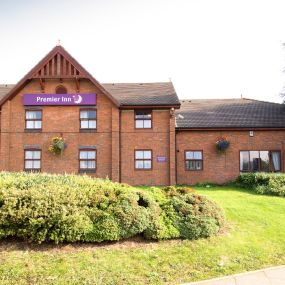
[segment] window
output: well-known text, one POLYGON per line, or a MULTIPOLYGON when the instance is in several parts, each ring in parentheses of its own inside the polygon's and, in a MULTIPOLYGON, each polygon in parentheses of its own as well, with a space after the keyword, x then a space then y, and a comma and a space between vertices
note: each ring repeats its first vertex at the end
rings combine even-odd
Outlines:
POLYGON ((203 155, 202 151, 185 151, 185 166, 186 170, 203 170, 203 155))
POLYGON ((34 150, 30 149, 32 150, 25 150, 25 157, 24 164, 25 171, 40 171, 41 169, 41 150, 34 150))
POLYGON ((58 94, 67 94, 67 90, 65 86, 61 85, 60 85, 56 87, 55 93, 58 94))
POLYGON ((152 150, 135 150, 135 169, 142 170, 151 170, 152 168, 152 150))
POLYGON ((152 111, 150 110, 142 110, 138 111, 135 111, 135 128, 139 129, 148 128, 152 128, 152 111))
POLYGON ((94 109, 86 109, 84 110, 80 110, 80 128, 83 129, 96 129, 97 127, 97 123, 96 119, 97 115, 97 111, 94 109))
POLYGON ((40 110, 26 110, 26 129, 33 129, 38 130, 42 129, 42 111, 40 110))
POLYGON ((281 155, 280 151, 240 151, 240 171, 243 172, 276 172, 281 171, 281 155))
POLYGON ((96 154, 96 150, 92 150, 86 149, 84 150, 80 150, 79 153, 79 167, 81 172, 96 172, 96 159, 97 155, 96 154))

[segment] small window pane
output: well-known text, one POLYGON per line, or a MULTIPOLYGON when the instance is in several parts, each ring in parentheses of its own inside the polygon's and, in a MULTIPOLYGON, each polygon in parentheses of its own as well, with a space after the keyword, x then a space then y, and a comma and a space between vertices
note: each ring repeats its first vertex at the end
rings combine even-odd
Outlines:
POLYGON ((186 161, 186 169, 189 170, 194 170, 195 168, 195 162, 193 161, 188 161, 190 160, 186 161))
POLYGON ((247 151, 241 151, 240 154, 240 171, 248 171, 249 169, 249 152, 247 151))
POLYGON ((135 121, 136 125, 136 128, 143 128, 144 124, 143 122, 145 121, 142 120, 137 120, 135 121))
POLYGON ((196 151, 192 153, 194 154, 193 155, 194 159, 198 159, 196 160, 202 159, 202 152, 200 151, 196 151))
POLYGON ((195 166, 196 170, 202 170, 202 161, 196 161, 195 163, 196 165, 195 166))
POLYGON ((80 111, 80 118, 84 119, 88 119, 88 111, 80 111))
POLYGON ((144 159, 151 159, 151 151, 144 151, 144 159))
POLYGON ((269 172, 269 151, 260 151, 260 170, 264 172, 269 172))
POLYGON ((41 153, 40 151, 33 151, 33 159, 40 159, 41 153))
POLYGON ((271 152, 272 159, 273 169, 275 171, 280 171, 281 169, 280 156, 280 152, 272 151, 274 152, 271 152))
POLYGON ((88 111, 88 118, 91 119, 96 119, 96 111, 94 110, 90 111, 88 111))
POLYGON ((42 127, 42 121, 34 121, 34 125, 36 129, 41 129, 42 127))
POLYGON ((144 160, 144 169, 151 169, 151 160, 144 160))
POLYGON ((144 123, 144 128, 151 128, 151 120, 145 120, 144 123))
POLYGON ((88 157, 88 152, 86 151, 80 151, 80 159, 87 159, 88 157))
POLYGON ((88 159, 95 159, 95 151, 88 151, 88 159))
POLYGON ((259 171, 259 151, 250 151, 250 169, 253 171, 259 171))
POLYGON ((25 168, 28 169, 32 169, 33 167, 33 161, 31 160, 26 160, 25 163, 25 168))
POLYGON ((42 112, 40 111, 26 111, 26 119, 41 119, 42 117, 42 112))
POLYGON ((34 163, 34 167, 32 168, 36 169, 40 169, 40 161, 39 160, 35 160, 34 163))
POLYGON ((87 161, 80 161, 80 169, 87 169, 88 168, 88 164, 87 161))
POLYGON ((139 169, 143 169, 144 165, 143 161, 139 160, 138 159, 135 163, 136 168, 139 169))
POLYGON ((29 129, 34 129, 34 124, 35 126, 34 121, 26 121, 26 128, 29 129))
POLYGON ((95 161, 88 161, 88 169, 95 169, 95 161))
POLYGON ((88 121, 86 120, 87 121, 83 120, 85 121, 81 121, 81 128, 83 129, 87 129, 88 127, 88 121))
POLYGON ((25 151, 25 158, 28 159, 33 159, 33 151, 25 151))
POLYGON ((138 159, 143 159, 144 157, 144 152, 142 151, 136 151, 135 154, 135 158, 138 159))
POLYGON ((40 111, 36 111, 35 114, 35 119, 41 119, 42 117, 42 112, 40 111))
POLYGON ((89 120, 89 128, 94 129, 96 129, 96 120, 89 120))
POLYGON ((186 159, 193 159, 194 157, 194 156, 193 152, 189 151, 187 151, 186 154, 186 159))

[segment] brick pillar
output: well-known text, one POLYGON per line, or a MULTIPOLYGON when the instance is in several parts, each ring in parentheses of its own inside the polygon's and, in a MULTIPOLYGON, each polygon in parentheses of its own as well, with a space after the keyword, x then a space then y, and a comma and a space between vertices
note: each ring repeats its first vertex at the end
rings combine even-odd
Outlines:
POLYGON ((115 182, 119 182, 119 109, 115 107, 112 107, 112 145, 111 143, 112 151, 112 166, 111 164, 112 169, 111 180, 115 182))
POLYGON ((170 149, 169 158, 169 184, 172 185, 176 185, 176 152, 175 127, 175 112, 174 110, 170 110, 170 117, 169 128, 170 126, 169 133, 169 145, 170 149))
POLYGON ((1 154, 0 166, 0 170, 4 170, 9 171, 10 169, 10 137, 11 117, 11 101, 9 100, 2 106, 1 115, 1 150, 0 154, 1 154))

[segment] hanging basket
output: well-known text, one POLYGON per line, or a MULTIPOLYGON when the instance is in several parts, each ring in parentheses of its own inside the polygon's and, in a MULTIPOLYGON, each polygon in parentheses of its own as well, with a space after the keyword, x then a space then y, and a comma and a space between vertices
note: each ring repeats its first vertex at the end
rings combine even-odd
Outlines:
POLYGON ((50 152, 54 154, 55 155, 60 155, 62 154, 64 150, 67 146, 65 143, 63 138, 61 137, 54 137, 53 139, 52 137, 52 142, 49 147, 48 150, 50 152))
POLYGON ((225 152, 228 148, 230 144, 230 143, 227 139, 222 137, 223 138, 218 139, 216 142, 216 147, 217 151, 221 153, 225 152))

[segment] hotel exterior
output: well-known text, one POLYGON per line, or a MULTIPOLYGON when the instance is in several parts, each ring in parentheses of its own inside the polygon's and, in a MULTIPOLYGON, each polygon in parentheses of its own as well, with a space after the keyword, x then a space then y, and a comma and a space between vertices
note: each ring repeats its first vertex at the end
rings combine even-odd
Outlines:
POLYGON ((139 83, 101 84, 89 73, 61 46, 57 46, 46 56, 21 80, 15 85, 0 85, 1 126, 0 167, 1 171, 39 171, 51 173, 86 173, 94 177, 106 178, 133 185, 159 185, 192 184, 200 182, 226 183, 238 176, 241 172, 256 171, 284 172, 285 114, 285 105, 244 99, 210 100, 184 100, 180 101, 171 82, 157 83, 139 83), (53 139, 58 137, 64 140, 64 150, 58 155, 51 153, 50 149, 53 139), (217 151, 216 142, 224 139, 231 144, 224 152, 217 151))

